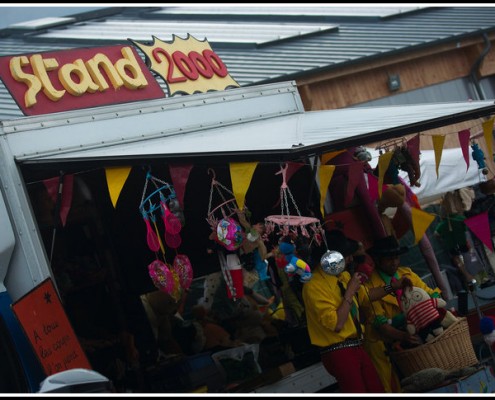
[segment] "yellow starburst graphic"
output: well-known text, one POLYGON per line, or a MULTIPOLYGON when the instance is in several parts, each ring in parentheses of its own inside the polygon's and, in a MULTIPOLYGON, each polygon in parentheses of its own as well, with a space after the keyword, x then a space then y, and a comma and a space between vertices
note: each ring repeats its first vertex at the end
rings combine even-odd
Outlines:
POLYGON ((165 42, 153 36, 153 43, 149 45, 128 39, 146 55, 146 62, 149 68, 163 78, 168 87, 169 97, 177 93, 188 94, 219 90, 223 90, 227 88, 240 86, 229 74, 226 66, 220 58, 212 49, 207 40, 201 41, 188 34, 186 40, 174 35, 171 42, 165 42))

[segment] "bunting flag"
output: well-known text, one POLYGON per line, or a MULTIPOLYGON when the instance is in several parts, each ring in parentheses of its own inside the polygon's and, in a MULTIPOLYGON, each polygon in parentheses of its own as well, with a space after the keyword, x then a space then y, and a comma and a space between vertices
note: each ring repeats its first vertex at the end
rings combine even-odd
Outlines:
POLYGON ((413 229, 415 237, 415 245, 419 242, 424 235, 427 229, 434 220, 435 216, 417 208, 411 207, 411 214, 413 229))
POLYGON ((184 209, 184 200, 185 190, 190 173, 191 169, 193 168, 193 164, 182 164, 180 165, 169 165, 169 170, 172 182, 177 199, 182 209, 184 209))
POLYGON ((384 178, 385 174, 388 169, 391 160, 393 155, 393 151, 389 151, 384 153, 379 156, 378 165, 379 172, 378 185, 378 195, 380 199, 382 195, 382 194, 384 178))
POLYGON ((258 162, 253 162, 249 163, 230 163, 230 171, 232 183, 233 192, 236 199, 237 204, 240 210, 244 209, 245 197, 248 189, 254 172, 257 166, 258 162))
POLYGON ((338 151, 330 152, 322 154, 321 157, 320 161, 322 165, 324 165, 329 161, 338 155, 346 151, 347 150, 340 150, 338 151))
POLYGON ((60 195, 59 212, 60 221, 63 227, 65 227, 68 214, 70 210, 72 201, 73 191, 73 183, 74 177, 71 173, 67 175, 62 175, 61 177, 57 177, 44 180, 43 182, 47 190, 50 197, 57 206, 58 195, 59 197, 60 195))
POLYGON ((420 136, 421 135, 417 134, 406 142, 406 146, 411 156, 418 164, 419 166, 420 150, 420 136))
POLYGON ((488 120, 482 123, 485 141, 487 146, 487 149, 491 160, 493 157, 493 135, 494 117, 493 117, 488 120))
POLYGON ((363 177, 363 163, 359 162, 348 165, 347 176, 347 186, 346 195, 344 203, 346 207, 352 202, 356 188, 360 181, 363 177))
POLYGON ((477 215, 466 219, 465 218, 464 222, 467 226, 485 245, 487 247, 493 252, 493 246, 489 224, 488 211, 485 211, 477 215))
POLYGON ((441 160, 443 149, 445 139, 445 135, 433 135, 432 138, 434 150, 436 166, 436 170, 437 180, 438 178, 438 173, 439 165, 441 160))
POLYGON ((123 187, 130 173, 132 167, 106 167, 105 170, 107 185, 111 200, 114 208, 115 208, 119 197, 123 187))
POLYGON ((467 166, 467 170, 469 169, 470 163, 469 149, 470 137, 471 134, 469 129, 464 129, 466 130, 459 131, 458 134, 459 141, 461 148, 463 156, 467 166))
POLYGON ((296 172, 303 166, 306 164, 301 163, 291 162, 287 162, 286 181, 287 185, 294 174, 296 172))
POLYGON ((320 203, 321 215, 323 216, 325 215, 324 210, 324 205, 328 191, 328 187, 334 173, 336 166, 332 165, 320 165, 318 173, 319 177, 320 187, 320 203))

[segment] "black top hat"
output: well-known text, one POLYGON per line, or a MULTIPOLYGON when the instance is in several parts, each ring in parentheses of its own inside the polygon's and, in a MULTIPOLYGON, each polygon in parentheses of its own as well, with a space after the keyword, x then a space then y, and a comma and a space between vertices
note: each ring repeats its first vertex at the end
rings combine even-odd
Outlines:
POLYGON ((386 237, 375 240, 373 245, 368 251, 369 255, 388 257, 400 255, 405 253, 409 250, 407 246, 401 246, 395 236, 391 235, 386 237))
POLYGON ((358 242, 348 238, 344 235, 342 231, 336 229, 327 231, 325 233, 328 249, 336 251, 340 253, 345 257, 351 255, 357 251, 358 247, 358 242))

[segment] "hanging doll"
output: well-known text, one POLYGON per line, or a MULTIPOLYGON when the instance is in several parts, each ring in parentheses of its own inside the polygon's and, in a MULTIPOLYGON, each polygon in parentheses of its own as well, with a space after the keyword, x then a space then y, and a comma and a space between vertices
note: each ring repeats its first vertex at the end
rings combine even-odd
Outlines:
POLYGON ((300 281, 304 283, 309 281, 311 279, 312 275, 309 265, 304 261, 295 255, 295 246, 290 237, 285 237, 280 240, 279 246, 279 250, 284 256, 286 264, 283 270, 291 277, 297 274, 299 277, 300 281))
POLYGON ((423 289, 412 285, 410 281, 404 284, 400 298, 400 304, 406 318, 408 332, 412 335, 417 333, 424 342, 429 342, 444 332, 444 330, 454 323, 458 319, 450 311, 445 308, 447 303, 442 298, 431 298, 429 294, 423 289))

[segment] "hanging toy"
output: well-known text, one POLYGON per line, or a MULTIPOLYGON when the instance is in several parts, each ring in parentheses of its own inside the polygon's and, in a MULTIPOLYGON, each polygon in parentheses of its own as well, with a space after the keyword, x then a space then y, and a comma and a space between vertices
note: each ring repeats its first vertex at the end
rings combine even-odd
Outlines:
POLYGON ((181 254, 177 254, 174 259, 172 267, 177 273, 179 280, 180 286, 184 289, 189 289, 192 282, 193 276, 193 270, 189 258, 185 255, 181 254))
POLYGON ((218 243, 224 246, 227 250, 232 251, 237 250, 241 245, 244 239, 244 233, 241 227, 232 217, 221 219, 218 223, 216 231, 217 232, 216 239, 218 243))
POLYGON ((174 289, 175 285, 174 278, 172 273, 169 269, 165 263, 157 259, 152 262, 148 265, 148 271, 152 281, 156 288, 168 294, 172 293, 174 289))
POLYGON ((291 277, 297 274, 301 282, 304 283, 308 282, 312 277, 311 269, 307 263, 301 259, 295 256, 295 246, 294 244, 283 239, 279 244, 279 251, 285 256, 285 260, 286 264, 283 270, 291 277))
MULTIPOLYGON (((176 195, 172 186, 165 182, 153 176, 148 172, 146 176, 146 180, 139 209, 146 226, 146 239, 148 247, 151 251, 155 252, 157 259, 152 262, 148 265, 148 271, 153 283, 158 289, 167 293, 177 300, 180 296, 181 286, 180 281, 181 275, 186 273, 175 267, 171 271, 165 259, 165 250, 162 242, 160 239, 161 234, 156 222, 159 214, 163 223, 163 235, 167 246, 173 249, 177 249, 181 244, 182 240, 180 234, 182 228, 182 224, 178 216, 171 212, 169 208, 170 202, 176 199, 176 195), (154 186, 154 190, 147 196, 147 191, 150 183, 154 186), (163 261, 158 259, 158 254, 160 249, 163 261)), ((182 278, 184 283, 187 284, 188 278, 184 276, 182 278)), ((189 271, 190 276, 192 277, 192 271, 189 271)), ((177 204, 173 205, 177 210, 177 204)))
POLYGON ((265 218, 266 236, 274 232, 282 237, 289 236, 296 237, 300 235, 314 241, 318 247, 321 243, 324 232, 319 219, 312 217, 302 216, 291 192, 287 184, 287 173, 288 165, 284 164, 276 174, 282 174, 282 183, 280 191, 281 215, 270 215, 265 218), (297 215, 291 215, 291 209, 296 211, 297 215))
POLYGON ((175 191, 171 185, 153 176, 148 171, 141 201, 139 208, 147 227, 147 238, 148 246, 154 251, 156 251, 158 241, 153 234, 150 224, 150 219, 155 222, 159 209, 164 226, 164 239, 168 247, 175 249, 179 247, 182 241, 180 235, 182 227, 180 220, 175 214, 171 212, 167 204, 176 199, 175 191), (149 182, 153 184, 156 189, 146 197, 149 182), (156 196, 158 196, 157 203, 154 202, 156 196), (158 183, 162 184, 159 187, 158 183))
POLYGON ((230 251, 235 251, 240 247, 245 237, 245 234, 239 222, 234 217, 237 215, 236 210, 238 210, 237 204, 233 192, 217 181, 213 170, 207 171, 213 175, 210 189, 210 193, 207 217, 206 219, 210 226, 215 232, 215 241, 230 251), (217 197, 220 202, 217 206, 213 207, 214 197, 217 197), (227 200, 227 195, 232 196, 227 200))
POLYGON ((476 161, 478 165, 478 169, 481 169, 483 175, 487 175, 488 174, 488 170, 486 167, 485 161, 485 157, 483 152, 479 147, 477 143, 473 142, 471 146, 472 150, 472 158, 476 161))

